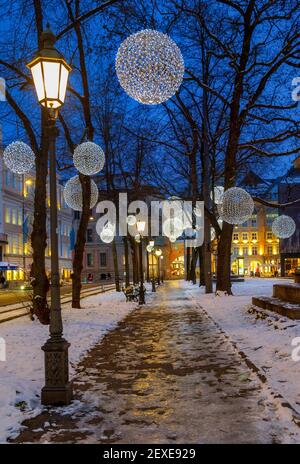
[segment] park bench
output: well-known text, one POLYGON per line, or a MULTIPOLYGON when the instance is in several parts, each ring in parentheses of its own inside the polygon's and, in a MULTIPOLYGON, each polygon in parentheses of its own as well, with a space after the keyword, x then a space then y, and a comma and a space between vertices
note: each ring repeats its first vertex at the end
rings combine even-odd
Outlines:
MULTIPOLYGON (((127 287, 123 287, 122 290, 126 298, 126 302, 133 301, 139 302, 140 291, 140 287, 138 286, 131 286, 127 287)), ((146 288, 144 286, 143 290, 145 294, 146 291, 146 288)))

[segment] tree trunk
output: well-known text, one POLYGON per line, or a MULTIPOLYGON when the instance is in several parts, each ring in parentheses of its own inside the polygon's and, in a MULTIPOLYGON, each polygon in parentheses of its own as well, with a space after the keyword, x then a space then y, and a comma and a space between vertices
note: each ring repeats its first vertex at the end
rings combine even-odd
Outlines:
POLYGON ((45 267, 45 252, 47 245, 47 234, 46 225, 47 211, 46 207, 47 187, 48 161, 48 141, 45 134, 46 115, 44 111, 42 113, 42 125, 41 148, 36 157, 36 176, 34 200, 34 210, 33 227, 31 235, 32 257, 31 275, 32 279, 33 295, 33 305, 32 310, 42 324, 49 324, 50 318, 50 309, 47 302, 47 293, 49 290, 49 281, 46 274, 45 267))
POLYGON ((81 215, 79 226, 77 233, 75 246, 74 249, 73 267, 72 282, 72 308, 80 308, 80 296, 82 284, 81 283, 81 274, 83 267, 83 261, 84 249, 86 241, 86 232, 90 214, 91 183, 90 177, 85 175, 79 174, 79 176, 82 188, 83 204, 83 209, 81 215))
POLYGON ((217 271, 217 283, 216 290, 225 292, 230 295, 232 294, 231 287, 231 281, 230 277, 231 271, 231 248, 232 234, 233 226, 223 221, 223 226, 219 242, 218 243, 218 248, 217 271))
POLYGON ((199 286, 205 286, 205 259, 204 246, 203 244, 200 248, 199 246, 199 255, 200 269, 200 273, 199 286))
POLYGON ((190 279, 190 247, 187 247, 186 252, 186 276, 185 280, 189 281, 190 279))
POLYGON ((193 248, 192 251, 192 256, 190 270, 190 280, 194 283, 192 284, 196 284, 196 269, 198 254, 197 249, 193 248))
POLYGON ((120 280, 118 264, 118 257, 116 243, 115 238, 112 243, 113 261, 114 267, 115 281, 116 291, 119 292, 120 292, 120 280))
POLYGON ((127 237, 123 237, 124 247, 125 265, 125 274, 126 272, 125 279, 125 287, 129 287, 130 283, 130 274, 129 259, 128 240, 128 238, 127 237))

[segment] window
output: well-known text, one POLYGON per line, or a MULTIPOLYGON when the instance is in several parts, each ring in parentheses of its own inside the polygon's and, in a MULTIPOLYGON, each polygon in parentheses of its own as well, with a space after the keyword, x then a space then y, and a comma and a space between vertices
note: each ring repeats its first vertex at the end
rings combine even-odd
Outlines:
POLYGON ((267 253, 268 255, 272 255, 273 253, 273 251, 272 246, 268 246, 267 249, 267 253))
POLYGON ((233 233, 233 240, 234 240, 238 241, 239 239, 239 234, 237 233, 233 233))
POLYGON ((11 209, 8 207, 6 207, 5 210, 5 221, 6 223, 10 223, 11 219, 10 220, 11 216, 11 209))
POLYGON ((242 233, 242 240, 244 241, 248 241, 248 233, 242 233))
POLYGON ((257 255, 258 253, 258 248, 256 247, 252 247, 252 255, 257 255))
POLYGON ((12 224, 16 225, 17 223, 17 211, 14 207, 12 210, 12 224))
POLYGON ((238 247, 234 247, 233 250, 233 254, 234 256, 238 256, 239 252, 239 248, 238 247))
POLYGON ((251 226, 253 227, 257 227, 257 216, 255 215, 254 214, 251 218, 251 226))
POLYGON ((266 236, 267 240, 272 240, 273 238, 273 233, 270 231, 266 233, 266 236))
POLYGON ((251 237, 252 235, 252 240, 257 240, 257 232, 252 232, 251 237))
POLYGON ((91 267, 92 265, 93 267, 93 254, 91 253, 87 253, 87 266, 91 267))
POLYGON ((243 247, 243 256, 247 256, 248 254, 248 247, 243 247))
POLYGON ((23 220, 22 216, 22 212, 21 209, 18 209, 18 225, 21 226, 22 224, 22 218, 23 220))
POLYGON ((274 211, 274 209, 272 213, 272 211, 269 211, 266 215, 266 220, 267 226, 271 227, 273 222, 276 218, 277 216, 278 218, 278 211, 274 211))
POLYGON ((80 219, 80 211, 74 211, 74 219, 80 219))
POLYGON ((106 267, 107 265, 107 260, 106 253, 100 253, 100 266, 102 267, 106 267))
POLYGON ((91 229, 87 229, 87 242, 93 242, 93 230, 91 229))

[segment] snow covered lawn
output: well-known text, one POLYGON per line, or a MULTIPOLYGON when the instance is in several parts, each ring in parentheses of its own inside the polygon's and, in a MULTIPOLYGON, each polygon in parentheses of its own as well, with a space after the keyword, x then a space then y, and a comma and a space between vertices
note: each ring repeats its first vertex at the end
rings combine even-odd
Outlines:
MULTIPOLYGON (((41 411, 40 398, 40 392, 44 382, 44 368, 42 346, 48 337, 49 328, 26 318, 24 318, 0 324, 0 337, 5 340, 6 348, 6 362, 0 361, 0 442, 5 442, 7 437, 17 435, 21 423, 25 418, 36 416, 41 411)), ((84 353, 99 341, 107 331, 111 329, 132 310, 136 307, 137 303, 126 303, 123 293, 109 292, 86 298, 82 302, 83 309, 71 309, 70 305, 63 307, 64 335, 71 344, 69 352, 71 367, 71 377, 77 363, 84 353)))
POLYGON ((190 284, 184 283, 190 287, 190 294, 197 302, 215 321, 221 328, 236 344, 238 349, 244 352, 247 356, 266 377, 271 388, 278 392, 300 413, 300 362, 292 360, 292 351, 295 347, 291 345, 294 337, 300 337, 300 321, 295 321, 270 313, 266 319, 255 318, 255 314, 248 314, 252 296, 271 296, 273 283, 292 283, 290 280, 262 278, 248 278, 242 283, 233 283, 233 290, 234 296, 217 296, 204 294, 204 290, 190 284))

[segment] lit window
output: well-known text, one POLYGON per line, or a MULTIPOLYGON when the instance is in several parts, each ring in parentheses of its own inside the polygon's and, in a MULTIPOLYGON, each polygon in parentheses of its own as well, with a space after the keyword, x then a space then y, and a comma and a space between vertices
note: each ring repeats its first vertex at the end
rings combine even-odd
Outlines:
POLYGON ((93 267, 93 254, 89 253, 87 253, 87 266, 91 267, 92 265, 93 267))
POLYGON ((13 208, 12 211, 12 224, 16 225, 17 223, 17 209, 13 208))
POLYGON ((266 233, 266 236, 267 240, 272 240, 273 236, 272 232, 270 231, 266 233))
POLYGON ((256 247, 252 247, 252 255, 258 255, 258 248, 256 247))
POLYGON ((258 233, 254 232, 252 234, 252 240, 257 240, 257 234, 258 233))
POLYGON ((6 223, 10 223, 11 221, 11 209, 8 207, 6 207, 5 210, 5 221, 6 223))
POLYGON ((248 248, 247 247, 243 247, 243 256, 247 256, 248 254, 248 248))
POLYGON ((238 241, 239 239, 239 234, 237 233, 233 233, 233 240, 234 240, 238 241))
POLYGON ((248 233, 242 233, 242 240, 244 241, 248 241, 248 233))

